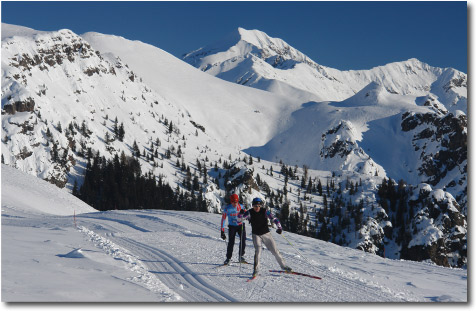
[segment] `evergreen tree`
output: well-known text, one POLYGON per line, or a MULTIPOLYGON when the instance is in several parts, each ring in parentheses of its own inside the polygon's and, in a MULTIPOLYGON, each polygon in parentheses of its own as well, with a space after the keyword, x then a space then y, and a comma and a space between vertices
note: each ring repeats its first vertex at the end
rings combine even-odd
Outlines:
POLYGON ((207 174, 208 176, 206 165, 204 162, 203 169, 203 184, 206 185, 207 185, 208 181, 207 174))
POLYGON ((283 227, 283 229, 288 230, 289 228, 288 222, 289 216, 289 205, 286 201, 282 206, 281 209, 279 216, 280 215, 279 219, 283 227))
POLYGON ((113 126, 113 133, 116 138, 118 138, 119 137, 119 133, 118 120, 116 116, 113 126))
POLYGON ((299 219, 299 215, 297 211, 293 212, 295 213, 290 213, 289 222, 289 230, 294 233, 297 233, 298 231, 299 219))
POLYGON ((50 154, 53 162, 58 162, 59 159, 58 146, 56 142, 53 142, 52 150, 51 150, 50 154))
POLYGON ((123 142, 125 134, 124 126, 122 122, 121 123, 120 127, 119 125, 118 134, 118 138, 120 142, 123 142))
POLYGON ((46 136, 48 141, 52 139, 52 134, 48 126, 46 133, 46 136))
POLYGON ((197 157, 196 163, 197 169, 200 173, 201 175, 202 171, 202 167, 200 162, 198 158, 197 157))
POLYGON ((195 191, 198 191, 200 187, 199 180, 197 176, 195 175, 193 179, 193 188, 191 188, 195 191))
POLYGON ((105 141, 106 145, 109 145, 111 140, 110 141, 110 137, 109 132, 106 132, 105 137, 105 141))
POLYGON ((72 193, 72 194, 77 197, 79 196, 77 181, 75 179, 73 188, 72 193))
POLYGON ((311 177, 309 177, 307 189, 307 193, 311 194, 312 193, 313 185, 311 177))
POLYGON ((133 155, 136 157, 140 157, 140 151, 138 146, 136 140, 134 140, 133 147, 133 155))
POLYGON ((331 235, 327 225, 326 221, 323 221, 319 231, 317 235, 317 238, 324 241, 329 241, 331 235))
POLYGON ((86 124, 85 120, 83 120, 81 127, 81 133, 84 137, 89 138, 89 130, 86 124))

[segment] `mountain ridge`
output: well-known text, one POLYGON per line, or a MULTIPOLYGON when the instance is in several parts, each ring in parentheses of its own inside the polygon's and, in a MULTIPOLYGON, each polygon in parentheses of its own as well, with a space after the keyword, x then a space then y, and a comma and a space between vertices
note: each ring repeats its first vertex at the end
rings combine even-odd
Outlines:
MULTIPOLYGON (((240 28, 235 32, 247 34, 254 39, 246 40, 246 36, 241 36, 237 44, 228 46, 232 40, 225 39, 184 55, 184 60, 203 71, 229 81, 250 86, 261 89, 269 90, 266 83, 261 80, 275 80, 314 94, 313 100, 320 101, 340 101, 352 96, 372 81, 376 82, 385 87, 388 92, 404 95, 426 95, 428 91, 432 90, 432 85, 444 72, 448 72, 448 76, 457 76, 456 81, 461 80, 460 85, 465 84, 466 75, 452 68, 441 68, 433 67, 414 58, 399 62, 395 62, 365 70, 352 70, 342 71, 318 64, 280 39, 272 38, 260 31, 247 31, 240 28), (279 68, 278 64, 283 64, 290 61, 294 62, 284 68, 279 68), (255 38, 254 34, 259 34, 261 40, 255 38), (212 54, 215 49, 223 52, 212 54), (280 45, 282 49, 273 48, 280 45), (240 61, 244 64, 239 66, 240 61)), ((440 92, 441 86, 450 82, 454 79, 449 77, 435 85, 433 91, 441 95, 446 92, 440 92)), ((456 90, 453 101, 450 105, 456 105, 466 94, 456 90)), ((464 111, 465 98, 461 104, 453 110, 460 109, 464 111)))

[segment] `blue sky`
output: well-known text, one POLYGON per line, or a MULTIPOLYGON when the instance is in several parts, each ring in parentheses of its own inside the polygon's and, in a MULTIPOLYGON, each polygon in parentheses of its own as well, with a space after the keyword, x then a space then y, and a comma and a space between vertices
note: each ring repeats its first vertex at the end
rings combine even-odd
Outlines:
POLYGON ((80 2, 8 2, 2 1, 2 22, 24 26, 40 30, 70 29, 78 34, 90 31, 119 35, 132 40, 139 40, 156 46, 178 57, 185 53, 216 41, 239 27, 264 31, 272 37, 281 38, 322 65, 342 70, 367 69, 392 62, 415 58, 436 67, 452 67, 467 73, 467 5, 465 1, 438 2, 372 2, 232 2, 80 2))

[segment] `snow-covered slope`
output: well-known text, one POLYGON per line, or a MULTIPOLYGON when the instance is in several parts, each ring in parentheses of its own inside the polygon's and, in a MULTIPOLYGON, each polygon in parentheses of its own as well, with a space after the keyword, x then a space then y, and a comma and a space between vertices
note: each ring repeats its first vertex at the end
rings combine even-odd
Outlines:
POLYGON ((77 198, 71 195, 54 185, 36 177, 25 173, 17 169, 2 164, 1 170, 2 186, 2 205, 11 209, 19 209, 19 212, 34 213, 45 213, 55 215, 71 215, 83 213, 95 212, 96 210, 77 198))
POLYGON ((165 97, 174 104, 186 110, 198 124, 205 125, 207 133, 223 144, 243 148, 250 146, 264 144, 286 126, 289 114, 302 103, 294 99, 280 96, 271 93, 244 87, 221 80, 201 72, 159 48, 137 41, 132 41, 121 37, 92 33, 86 33, 81 36, 91 44, 93 48, 104 53, 110 53, 118 57, 136 71, 152 89, 165 97))
MULTIPOLYGON (((305 164, 313 168, 324 170, 355 170, 357 163, 347 156, 352 155, 356 152, 347 152, 336 158, 335 153, 329 154, 330 145, 334 144, 337 140, 354 144, 358 142, 366 143, 370 145, 383 146, 387 141, 363 141, 363 135, 368 129, 369 122, 386 118, 405 111, 410 110, 425 112, 430 110, 415 105, 415 96, 401 96, 389 93, 382 87, 375 83, 371 83, 352 97, 341 102, 322 102, 318 103, 312 102, 306 104, 300 109, 293 113, 292 118, 293 122, 289 129, 277 136, 266 145, 262 147, 256 147, 246 150, 251 154, 265 158, 275 158, 282 159, 287 163, 305 164), (338 133, 336 137, 329 140, 329 134, 335 134, 341 123, 349 124, 351 128, 346 134, 338 133), (302 146, 297 153, 298 146, 302 146), (348 165, 351 161, 354 165, 348 165)), ((364 153, 368 150, 360 150, 360 162, 367 160, 369 156, 364 153)), ((385 176, 385 166, 379 175, 385 176)))
MULTIPOLYGON (((67 194, 58 197, 57 189, 38 179, 2 165, 2 302, 113 302, 132 301, 155 302, 425 302, 468 302, 467 270, 445 268, 431 264, 387 259, 352 249, 286 232, 285 237, 299 248, 301 255, 280 236, 272 232, 278 248, 286 261, 294 270, 320 276, 321 280, 267 272, 279 267, 270 252, 264 250, 261 260, 263 268, 260 277, 251 283, 245 282, 251 273, 252 266, 234 264, 228 267, 218 267, 225 257, 225 244, 219 237, 220 215, 207 213, 153 210, 138 210, 83 213, 76 216, 76 228, 71 215, 65 216, 57 207, 67 208, 77 199, 67 194), (15 189, 15 196, 6 194, 6 189, 15 189), (28 188, 16 186, 29 184, 28 188), (49 204, 54 197, 55 205, 49 204)), ((248 237, 245 257, 252 261, 253 245, 248 237)), ((247 223, 247 232, 251 231, 247 223)))
MULTIPOLYGON (((85 165, 74 153, 87 154, 88 148, 110 156, 123 150, 129 155, 136 141, 142 152, 145 147, 151 155, 156 149, 161 156, 174 144, 175 149, 179 141, 184 142, 184 161, 194 162, 201 154, 208 152, 223 155, 239 153, 241 148, 266 142, 281 127, 286 124, 285 114, 293 104, 290 100, 265 92, 235 85, 202 73, 161 50, 139 42, 133 42, 119 37, 87 34, 101 48, 101 52, 92 48, 86 40, 68 30, 49 32, 24 31, 24 27, 6 25, 6 34, 2 44, 2 83, 3 133, 2 156, 5 162, 63 186, 68 183, 70 189, 85 165), (115 55, 109 54, 109 47, 131 52, 122 58, 132 61, 132 65, 124 62, 115 55), (114 128, 122 124, 126 132, 122 141, 115 136, 114 128), (57 150, 59 159, 51 162, 44 159, 52 158, 53 149, 57 150), (168 132, 173 122, 173 133, 168 132)), ((144 165, 152 169, 157 165, 162 165, 155 156, 155 161, 145 161, 144 165)), ((169 172, 164 175, 168 179, 174 174, 169 172)))
POLYGON ((85 163, 78 155, 85 156, 90 148, 96 152, 111 155, 124 150, 129 154, 135 141, 140 146, 150 146, 151 142, 166 138, 165 134, 165 118, 175 121, 176 128, 180 127, 184 135, 193 134, 196 129, 190 122, 189 116, 144 84, 127 65, 116 59, 107 59, 94 50, 80 37, 68 30, 23 36, 24 32, 20 31, 20 35, 9 37, 2 41, 2 140, 2 159, 7 163, 32 174, 51 181, 62 187, 68 184, 71 189, 74 181, 81 183, 77 176, 82 174, 85 163), (122 125, 125 129, 124 137, 118 138, 116 129, 122 125))

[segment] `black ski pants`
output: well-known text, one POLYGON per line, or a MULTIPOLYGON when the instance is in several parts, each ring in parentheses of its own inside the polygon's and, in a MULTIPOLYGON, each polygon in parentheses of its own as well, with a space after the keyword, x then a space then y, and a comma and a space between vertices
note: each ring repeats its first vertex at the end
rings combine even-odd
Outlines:
POLYGON ((226 259, 231 259, 232 257, 236 234, 238 233, 239 236, 241 241, 241 252, 240 252, 243 257, 245 253, 246 235, 246 231, 244 223, 243 225, 235 226, 228 226, 229 239, 227 249, 226 259))

